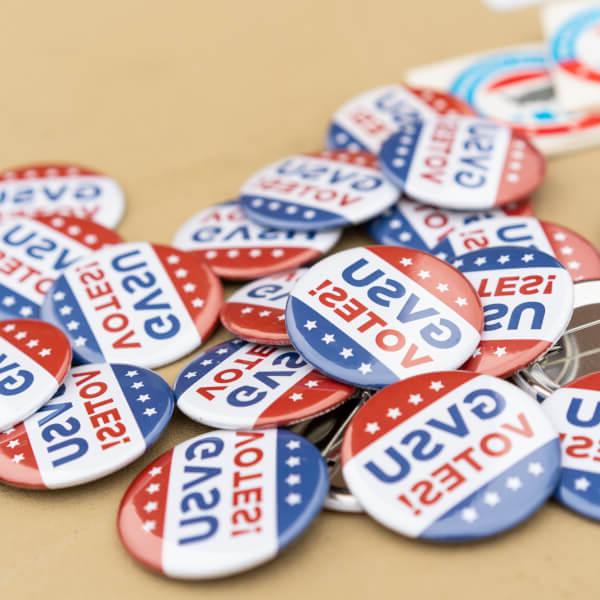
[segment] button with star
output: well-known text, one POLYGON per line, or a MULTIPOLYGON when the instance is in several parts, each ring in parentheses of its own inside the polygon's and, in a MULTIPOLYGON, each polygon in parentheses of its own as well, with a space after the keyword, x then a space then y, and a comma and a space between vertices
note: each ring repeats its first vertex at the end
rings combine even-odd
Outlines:
POLYGON ((461 100, 447 93, 431 89, 410 87, 396 84, 392 84, 368 90, 350 99, 335 111, 327 132, 326 146, 330 149, 339 149, 353 152, 365 151, 377 154, 385 140, 404 123, 412 123, 418 120, 432 119, 439 115, 462 114, 473 114, 472 108, 461 100))
POLYGON ((228 280, 246 281, 300 267, 319 259, 335 245, 341 236, 341 229, 334 229, 323 231, 294 231, 261 226, 251 222, 242 211, 237 200, 218 204, 197 213, 182 225, 175 235, 173 241, 174 246, 201 256, 218 276, 228 280))
POLYGON ((116 227, 123 216, 125 205, 123 190, 115 180, 95 170, 80 165, 57 163, 24 165, 0 171, 0 196, 3 200, 0 206, 0 220, 15 216, 33 216, 46 215, 78 218, 93 221, 108 228, 116 227))
POLYGON ((562 504, 575 512, 600 522, 600 452, 598 444, 600 437, 600 372, 594 372, 579 378, 558 389, 548 397, 541 401, 542 408, 554 425, 561 439, 562 455, 560 478, 554 497, 562 504))
POLYGON ((266 429, 250 431, 211 431, 181 443, 144 468, 125 493, 118 513, 118 528, 121 540, 127 550, 146 567, 172 578, 185 579, 210 579, 246 571, 274 558, 307 529, 322 509, 328 487, 327 469, 318 449, 305 439, 287 430, 266 429))
POLYGON ((226 301, 221 311, 220 317, 222 325, 233 334, 245 340, 258 343, 278 345, 289 345, 290 341, 285 324, 285 307, 290 292, 300 277, 305 273, 306 268, 280 273, 257 280, 244 286, 232 294, 226 301))
POLYGON ((537 249, 514 246, 497 246, 480 249, 460 256, 453 263, 467 278, 479 295, 484 310, 484 325, 481 342, 471 358, 463 365, 462 369, 503 377, 507 377, 530 364, 546 353, 562 335, 573 314, 573 283, 569 274, 556 258, 537 249))
POLYGON ((600 278, 600 254, 593 244, 577 233, 561 225, 539 220, 530 216, 515 216, 513 217, 494 217, 481 222, 467 225, 457 228, 444 238, 432 252, 437 256, 449 261, 466 252, 476 249, 493 246, 510 245, 526 247, 534 247, 557 258, 569 272, 574 282, 600 278))
POLYGON ((175 381, 174 388, 178 408, 191 419, 212 427, 227 429, 261 428, 290 425, 330 410, 347 400, 355 392, 354 388, 326 377, 306 362, 295 349, 289 346, 260 345, 238 339, 234 339, 205 350, 184 367, 175 381))
POLYGON ((343 476, 350 490, 370 516, 388 528, 408 537, 444 542, 470 541, 488 537, 513 528, 536 512, 553 493, 560 475, 560 442, 553 425, 537 402, 513 384, 499 378, 462 371, 442 371, 422 374, 392 385, 376 393, 357 412, 345 433, 342 449, 343 476))
POLYGON ((116 233, 90 220, 53 214, 28 217, 7 217, 0 222, 0 271, 2 275, 0 283, 0 318, 38 318, 40 314, 40 307, 48 290, 56 278, 67 268, 81 260, 89 257, 103 247, 122 242, 121 237, 116 233))
POLYGON ((192 254, 167 246, 141 242, 117 244, 105 248, 93 256, 66 269, 54 284, 46 296, 42 309, 43 318, 58 325, 70 339, 77 363, 112 362, 124 362, 152 368, 162 366, 178 359, 197 348, 214 329, 223 300, 222 284, 204 262, 192 254))
POLYGON ((71 364, 72 354, 68 339, 57 327, 41 321, 26 319, 0 320, 0 432, 11 427, 26 418, 47 402, 54 394, 62 383, 71 364))
POLYGON ((347 250, 325 258, 303 275, 292 291, 286 307, 286 326, 293 345, 308 362, 330 377, 361 388, 379 388, 418 373, 439 369, 459 368, 472 354, 479 343, 483 319, 482 307, 476 292, 462 274, 450 265, 426 253, 408 248, 380 246, 368 246, 347 250))
POLYGON ((56 489, 76 486, 99 479, 124 467, 140 457, 160 436, 169 422, 174 409, 173 393, 167 383, 156 373, 140 367, 123 364, 98 363, 73 367, 54 397, 21 423, 0 434, 0 481, 18 487, 37 489, 56 489))
POLYGON ((529 216, 533 214, 531 203, 527 200, 510 204, 484 211, 455 211, 426 205, 409 199, 404 195, 395 205, 376 218, 370 221, 367 226, 367 231, 377 244, 409 247, 436 254, 439 243, 455 230, 465 226, 472 226, 482 220, 505 216, 529 216))
POLYGON ((302 231, 319 231, 359 224, 375 217, 393 205, 398 200, 398 193, 395 187, 388 182, 379 169, 375 155, 365 152, 349 152, 342 150, 331 150, 289 156, 260 170, 241 186, 240 205, 249 219, 263 226, 302 231))
POLYGON ((384 142, 378 156, 382 171, 396 187, 418 202, 453 210, 485 210, 526 199, 541 185, 545 174, 545 160, 542 154, 523 136, 515 132, 510 126, 480 117, 454 115, 404 124, 384 142))

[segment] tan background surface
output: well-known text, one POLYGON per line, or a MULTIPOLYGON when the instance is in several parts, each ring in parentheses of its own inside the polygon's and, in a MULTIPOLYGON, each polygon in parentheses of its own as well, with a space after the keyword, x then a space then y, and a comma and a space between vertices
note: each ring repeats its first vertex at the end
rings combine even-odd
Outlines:
MULTIPOLYGON (((10 166, 31 161, 72 160, 96 167, 116 177, 126 189, 129 209, 120 230, 126 239, 169 242, 178 225, 198 209, 234 195, 241 181, 257 167, 288 153, 320 147, 329 115, 344 99, 370 86, 398 80, 407 68, 457 54, 540 38, 536 10, 501 15, 488 11, 476 0, 362 1, 274 0, 235 2, 125 0, 28 2, 3 0, 1 18, 0 166, 10 166)), ((117 505, 129 481, 147 461, 201 429, 177 414, 164 437, 148 455, 120 474, 78 489, 48 493, 32 493, 0 488, 0 592, 3 598, 87 598, 272 598, 463 598, 597 598, 600 591, 598 560, 600 527, 550 504, 520 529, 493 541, 460 547, 442 547, 403 540, 365 517, 327 513, 318 519, 307 535, 279 559, 253 572, 217 582, 185 583, 170 581, 142 570, 121 548, 114 526, 117 505)), ((551 160, 547 182, 535 200, 540 216, 569 225, 600 244, 599 149, 551 160)), ((181 363, 161 371, 171 383, 181 363)), ((347 233, 343 244, 366 239, 347 233)), ((210 343, 225 338, 221 330, 210 343)))

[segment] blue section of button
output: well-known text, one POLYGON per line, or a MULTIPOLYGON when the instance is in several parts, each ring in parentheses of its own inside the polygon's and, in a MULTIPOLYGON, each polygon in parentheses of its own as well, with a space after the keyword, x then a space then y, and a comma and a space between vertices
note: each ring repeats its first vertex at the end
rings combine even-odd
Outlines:
POLYGON ((445 542, 469 541, 494 535, 515 526, 538 510, 554 491, 558 482, 560 473, 560 444, 557 437, 513 465, 441 516, 419 536, 420 538, 445 542))
POLYGON ((329 486, 328 472, 325 463, 316 447, 302 437, 286 430, 277 430, 276 466, 277 470, 277 526, 278 548, 282 549, 299 536, 312 522, 322 509, 329 486))
POLYGON ((163 378, 151 370, 130 365, 122 364, 112 364, 111 367, 137 423, 139 429, 148 447, 155 443, 168 424, 174 411, 174 398, 172 390, 163 378))

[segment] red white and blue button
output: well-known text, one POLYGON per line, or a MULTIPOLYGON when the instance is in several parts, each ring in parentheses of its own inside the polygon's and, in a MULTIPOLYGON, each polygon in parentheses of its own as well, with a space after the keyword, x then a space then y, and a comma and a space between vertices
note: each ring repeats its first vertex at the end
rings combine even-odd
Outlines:
POLYGON ((0 221, 9 216, 30 216, 42 214, 51 214, 92 220, 108 228, 116 227, 123 217, 125 204, 123 191, 116 181, 94 170, 79 165, 55 163, 27 165, 0 171, 0 221))
POLYGON ((222 577, 250 569, 271 560, 306 530, 321 510, 328 488, 327 470, 318 450, 304 438, 285 430, 270 429, 261 431, 212 431, 181 443, 147 466, 129 487, 121 503, 118 518, 119 534, 126 549, 143 565, 169 577, 183 579, 202 579, 222 577))
POLYGON ((597 249, 585 238, 564 226, 539 220, 533 217, 497 217, 466 226, 451 232, 433 251, 438 257, 451 260, 467 252, 481 248, 508 245, 534 248, 555 256, 569 272, 574 281, 580 281, 600 278, 600 255, 597 249))
POLYGON ((473 114, 472 110, 466 103, 443 92, 430 89, 415 88, 394 84, 371 89, 352 98, 336 111, 328 128, 326 144, 328 148, 352 151, 364 151, 377 154, 385 140, 396 131, 401 124, 434 118, 438 115, 451 114, 473 114))
POLYGON ((215 274, 222 278, 234 280, 251 280, 290 269, 296 268, 319 259, 335 245, 341 236, 341 229, 322 231, 294 231, 263 227, 252 222, 243 214, 238 202, 229 201, 201 211, 188 220, 177 232, 172 243, 175 247, 196 253, 204 258, 215 274))
POLYGON ((465 226, 470 226, 483 219, 505 216, 528 216, 533 214, 531 204, 527 201, 509 204, 487 211, 454 211, 430 206, 402 197, 394 206, 378 217, 369 222, 367 227, 369 235, 379 244, 409 247, 428 252, 433 252, 444 239, 455 230, 465 226))
POLYGON ((264 168, 258 172, 242 186, 240 194, 241 205, 248 218, 260 225, 301 231, 322 230, 362 223, 380 214, 394 204, 398 198, 398 191, 386 179, 378 168, 376 156, 365 152, 323 151, 310 154, 300 154, 288 157, 264 168))
POLYGON ((468 370, 500 377, 506 377, 525 367, 547 352, 562 335, 570 320, 573 312, 573 283, 569 274, 556 258, 537 249, 511 246, 499 246, 481 249, 460 256, 452 264, 464 274, 477 292, 483 306, 484 324, 481 341, 473 356, 462 368, 468 370))
POLYGON ((29 416, 52 397, 63 381, 71 364, 72 353, 68 340, 59 329, 48 323, 26 319, 0 321, 0 431, 6 430, 29 416))
POLYGON ((483 324, 483 314, 478 296, 464 276, 451 266, 428 254, 414 249, 382 246, 369 246, 343 251, 322 260, 303 276, 292 291, 286 310, 286 323, 292 343, 307 361, 331 377, 358 387, 379 388, 416 374, 433 370, 459 368, 472 354, 478 345, 483 324))
POLYGON ((170 421, 174 407, 173 393, 166 382, 154 372, 130 365, 101 363, 79 366, 71 369, 63 384, 54 397, 23 422, 0 435, 0 482, 18 487, 38 489, 55 489, 75 486, 102 478, 130 464, 155 443, 170 421))
POLYGON ((392 183, 414 200, 447 209, 474 210, 486 210, 528 198, 542 183, 545 172, 545 159, 527 139, 517 134, 508 126, 477 117, 453 116, 401 126, 398 132, 388 138, 379 153, 379 163, 384 173, 392 183))
POLYGON ((204 262, 193 255, 170 247, 142 242, 119 244, 105 248, 92 257, 69 268, 57 280, 47 295, 42 308, 42 315, 46 320, 56 323, 66 334, 72 343, 75 359, 78 363, 123 362, 153 368, 175 361, 198 347, 212 331, 217 322, 223 296, 221 283, 204 262))
POLYGON ((535 400, 509 382, 494 377, 461 371, 427 373, 390 386, 374 395, 356 414, 345 434, 342 450, 343 475, 350 490, 367 513, 386 527, 408 537, 445 542, 470 541, 494 535, 514 527, 537 511, 553 492, 558 481, 560 469, 560 443, 554 427, 535 400))
POLYGON ((76 262, 107 245, 118 243, 122 241, 118 234, 92 221, 55 215, 31 218, 19 217, 9 217, 0 222, 0 312, 1 318, 39 318, 40 307, 48 290, 61 272, 76 262))
POLYGON ((221 311, 221 322, 225 328, 235 335, 245 340, 264 344, 289 345, 290 341, 285 324, 285 308, 289 294, 299 279, 308 269, 293 270, 266 277, 246 285, 241 288, 228 298, 221 311))
POLYGON ((600 433, 600 373, 594 372, 578 379, 559 389, 542 401, 542 408, 557 430, 561 441, 562 455, 562 463, 559 482, 555 492, 555 497, 560 503, 578 513, 595 520, 600 520, 600 450, 598 444, 600 433))
POLYGON ((294 348, 253 344, 236 338, 211 348, 201 354, 185 367, 178 376, 174 387, 178 408, 193 420, 215 428, 230 429, 259 428, 290 425, 323 413, 334 408, 349 398, 355 392, 354 388, 330 379, 311 367, 294 348))

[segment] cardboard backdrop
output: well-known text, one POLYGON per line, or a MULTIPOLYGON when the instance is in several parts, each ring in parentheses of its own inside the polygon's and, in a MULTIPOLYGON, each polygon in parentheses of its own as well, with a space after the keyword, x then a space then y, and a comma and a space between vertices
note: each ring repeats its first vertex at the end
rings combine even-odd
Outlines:
MULTIPOLYGON (((399 80, 406 68, 463 53, 541 38, 536 9, 506 14, 492 13, 476 0, 369 1, 256 0, 249 2, 106 0, 91 3, 62 0, 33 3, 5 0, 2 5, 0 124, 0 166, 11 166, 31 161, 72 160, 103 170, 119 180, 127 192, 127 214, 119 230, 126 239, 169 242, 178 225, 201 208, 235 195, 240 183, 258 167, 291 152, 321 148, 329 114, 349 96, 378 84, 399 80)), ((151 451, 129 468, 102 481, 67 491, 36 493, 0 487, 0 591, 4 598, 110 598, 178 599, 351 598, 449 598, 474 599, 599 597, 598 555, 600 527, 550 503, 522 527, 495 540, 469 545, 448 547, 404 540, 364 516, 323 513, 304 537, 277 560, 248 574, 213 582, 186 583, 171 581, 145 571, 127 555, 116 536, 115 517, 119 501, 130 480, 146 463, 181 440, 201 432, 202 428, 176 413, 167 433, 151 451)), ((538 215, 573 228, 600 245, 599 149, 552 159, 544 187, 534 198, 538 215)), ((363 234, 347 231, 339 248, 367 241, 363 234)), ((160 371, 171 384, 182 362, 160 371)), ((222 329, 208 343, 226 339, 222 329)))

